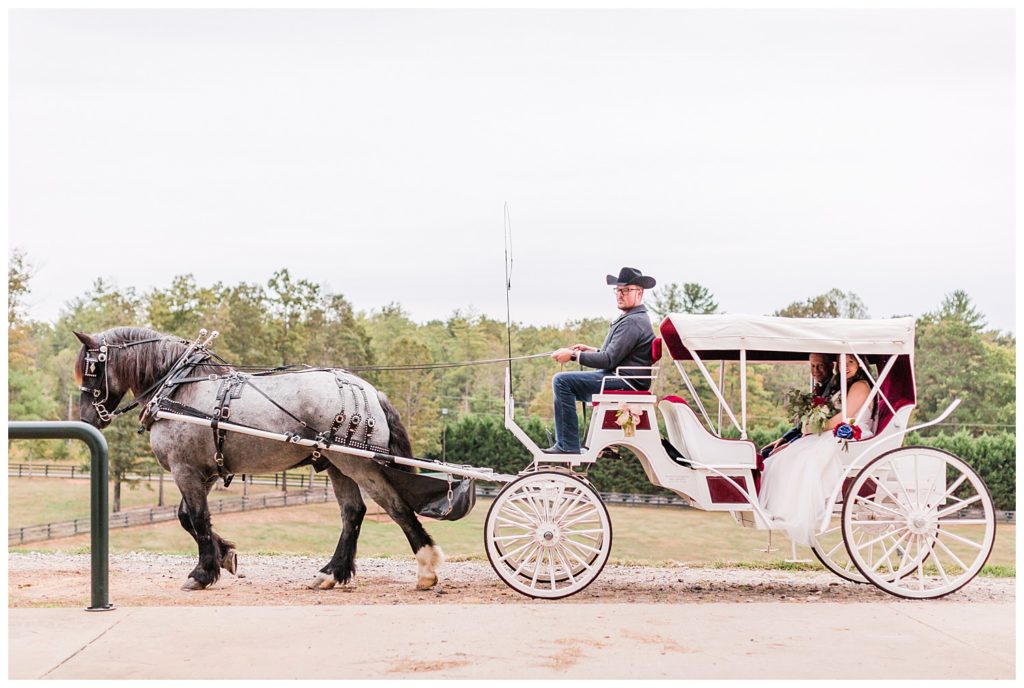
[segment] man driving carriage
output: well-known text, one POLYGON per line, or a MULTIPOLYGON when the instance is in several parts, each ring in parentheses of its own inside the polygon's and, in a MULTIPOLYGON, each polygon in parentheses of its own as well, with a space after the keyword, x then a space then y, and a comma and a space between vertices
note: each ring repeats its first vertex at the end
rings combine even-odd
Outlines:
POLYGON ((646 308, 642 303, 644 290, 655 287, 656 280, 635 268, 623 267, 617 276, 607 274, 607 285, 613 285, 617 308, 623 312, 612 324, 601 348, 580 344, 554 351, 550 357, 560 363, 574 361, 598 371, 560 372, 553 377, 553 384, 556 443, 543 451, 550 454, 579 454, 581 449, 576 405, 577 401, 590 402, 593 394, 601 391, 603 378, 605 390, 647 390, 650 385, 650 378, 625 379, 615 376, 618 368, 648 367, 652 365, 651 345, 654 338, 653 328, 646 308))

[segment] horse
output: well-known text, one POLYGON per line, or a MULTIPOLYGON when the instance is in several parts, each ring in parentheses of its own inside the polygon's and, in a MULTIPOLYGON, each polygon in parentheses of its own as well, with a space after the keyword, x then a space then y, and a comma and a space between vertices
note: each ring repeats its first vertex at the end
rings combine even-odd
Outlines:
POLYGON ((403 529, 418 565, 416 590, 428 590, 438 583, 437 570, 445 556, 418 520, 417 514, 377 461, 331 451, 311 452, 308 447, 217 429, 217 421, 229 418, 231 423, 307 437, 321 428, 320 438, 371 448, 382 454, 412 458, 411 443, 398 414, 385 395, 348 371, 329 369, 286 370, 269 374, 246 374, 229 365, 216 362, 203 345, 144 328, 116 327, 97 334, 74 333, 82 345, 75 362, 75 378, 81 389, 80 419, 102 430, 122 411, 113 411, 129 391, 144 409, 140 420, 149 426, 151 448, 159 464, 171 474, 182 496, 177 513, 180 524, 196 541, 199 559, 181 589, 204 590, 219 580, 221 567, 235 575, 237 564, 236 546, 213 531, 207 497, 218 479, 240 474, 284 471, 322 456, 341 512, 342 529, 333 558, 315 574, 308 588, 324 590, 349 583, 355 572, 356 545, 366 509, 360 487, 403 529), (214 429, 171 419, 152 420, 156 404, 168 410, 178 410, 212 419, 214 429))

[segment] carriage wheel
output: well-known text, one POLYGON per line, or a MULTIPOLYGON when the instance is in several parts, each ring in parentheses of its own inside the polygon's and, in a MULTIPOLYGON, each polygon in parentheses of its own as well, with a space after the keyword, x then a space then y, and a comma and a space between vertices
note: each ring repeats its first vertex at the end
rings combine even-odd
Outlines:
POLYGON ((975 577, 988 559, 994 543, 995 519, 993 502, 984 482, 968 464, 948 452, 928 447, 908 447, 887 452, 867 464, 852 484, 842 514, 843 535, 851 559, 862 575, 879 588, 899 597, 919 599, 940 597, 958 590, 975 577), (877 534, 866 539, 862 535, 865 528, 876 528, 877 534), (870 485, 869 496, 862 496, 865 487, 870 485))
POLYGON ((831 523, 828 529, 818 534, 812 543, 811 548, 814 555, 826 568, 842 578, 855 583, 868 583, 867 579, 860 573, 848 555, 843 538, 841 522, 831 523))
POLYGON ((495 499, 486 517, 484 537, 487 554, 491 564, 501 579, 514 590, 530 597, 553 599, 569 596, 583 589, 597 578, 609 556, 612 536, 610 517, 598 494, 585 482, 573 476, 555 472, 539 472, 522 476, 505 487, 495 499))
MULTIPOLYGON (((905 551, 898 542, 895 548, 886 553, 895 538, 878 538, 888 530, 894 530, 893 526, 876 522, 878 508, 871 509, 863 505, 863 499, 871 500, 876 508, 887 499, 883 491, 875 489, 874 483, 866 482, 857 494, 863 498, 851 507, 854 511, 851 530, 856 546, 868 542, 866 557, 875 562, 883 556, 888 557, 878 568, 877 575, 892 579, 906 574, 909 570, 908 565, 900 566, 900 560, 905 551)), ((826 568, 846 580, 857 583, 869 583, 868 579, 862 574, 850 557, 844 537, 841 517, 832 520, 826 530, 816 535, 811 547, 813 553, 826 568)), ((844 504, 853 493, 848 489, 844 497, 844 504)))
MULTIPOLYGON (((560 583, 570 579, 570 575, 577 576, 587 569, 588 566, 592 566, 600 554, 602 541, 598 541, 594 546, 597 551, 593 553, 587 561, 571 561, 569 569, 556 574, 556 582, 560 583)), ((516 546, 521 543, 500 540, 495 542, 495 545, 499 558, 503 557, 516 546), (513 547, 506 546, 513 543, 513 547)), ((532 562, 526 564, 521 573, 532 578, 536 562, 532 562)), ((601 538, 603 542, 603 534, 601 538)))

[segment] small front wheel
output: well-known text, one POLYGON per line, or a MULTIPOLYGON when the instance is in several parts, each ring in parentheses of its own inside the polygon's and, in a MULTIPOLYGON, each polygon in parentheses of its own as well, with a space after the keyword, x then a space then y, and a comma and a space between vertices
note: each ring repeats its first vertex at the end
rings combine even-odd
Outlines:
POLYGON ((495 499, 486 517, 484 539, 489 562, 501 579, 517 592, 535 598, 557 599, 577 593, 596 579, 607 561, 611 546, 612 532, 609 514, 599 495, 590 485, 575 476, 556 472, 538 472, 523 476, 508 484, 495 499))

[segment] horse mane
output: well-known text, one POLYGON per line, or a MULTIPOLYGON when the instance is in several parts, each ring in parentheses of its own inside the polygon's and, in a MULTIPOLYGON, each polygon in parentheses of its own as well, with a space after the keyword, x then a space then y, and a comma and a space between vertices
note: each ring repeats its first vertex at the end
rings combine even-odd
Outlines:
MULTIPOLYGON (((159 341, 148 342, 118 350, 108 358, 108 365, 115 367, 118 380, 127 389, 135 390, 139 393, 147 389, 168 372, 189 346, 189 342, 175 336, 165 334, 145 327, 114 327, 95 336, 104 339, 107 345, 129 344, 159 337, 159 341)), ((223 374, 232 370, 228 365, 203 365, 198 374, 223 374)), ((77 357, 75 368, 76 378, 80 379, 84 360, 84 346, 77 357)))

